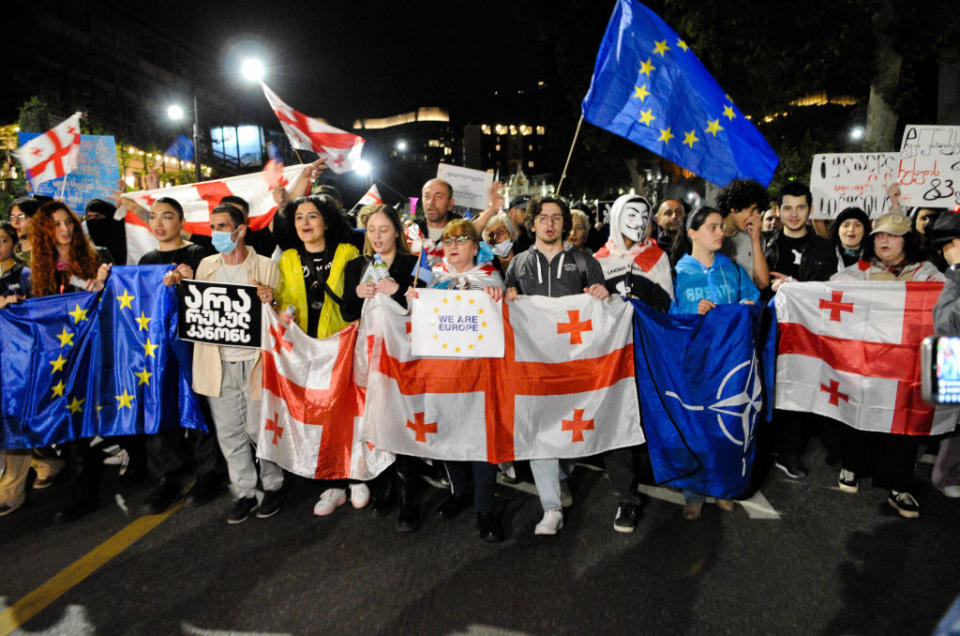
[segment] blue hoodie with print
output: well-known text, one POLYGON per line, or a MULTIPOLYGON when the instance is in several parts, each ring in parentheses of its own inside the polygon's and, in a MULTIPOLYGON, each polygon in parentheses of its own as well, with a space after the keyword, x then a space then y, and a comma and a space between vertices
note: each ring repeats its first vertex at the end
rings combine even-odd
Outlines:
POLYGON ((712 266, 707 268, 689 254, 683 256, 675 267, 676 277, 674 284, 675 297, 670 308, 671 314, 696 314, 698 304, 701 299, 707 299, 717 304, 737 303, 744 301, 758 301, 760 293, 743 267, 737 264, 721 253, 716 252, 712 266))

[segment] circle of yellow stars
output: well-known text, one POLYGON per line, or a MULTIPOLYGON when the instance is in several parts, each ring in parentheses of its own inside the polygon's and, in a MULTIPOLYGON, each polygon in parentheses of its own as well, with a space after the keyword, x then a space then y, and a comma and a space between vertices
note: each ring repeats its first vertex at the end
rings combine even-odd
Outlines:
MULTIPOLYGON (((478 318, 484 313, 483 309, 477 306, 477 314, 478 318)), ((449 344, 441 342, 441 348, 445 350, 449 348, 449 344)), ((460 353, 463 347, 453 347, 454 353, 460 353)), ((475 345, 471 343, 467 345, 466 351, 474 349, 475 345)), ((487 326, 487 322, 485 320, 481 320, 480 327, 483 328, 487 326)), ((478 342, 483 340, 483 334, 477 333, 477 340, 478 342)), ((463 298, 461 294, 456 294, 455 298, 458 302, 463 298)), ((475 305, 475 299, 468 299, 468 305, 475 305)), ((433 311, 436 315, 440 311, 439 307, 434 307, 433 311)), ((434 340, 439 339, 439 334, 434 332, 433 337, 434 340)), ((445 297, 442 300, 442 304, 447 304, 449 299, 445 297)), ((432 321, 430 326, 436 326, 436 322, 432 321)))
MULTIPOLYGON (((641 62, 638 73, 646 79, 634 86, 634 93, 631 99, 639 99, 641 105, 645 105, 646 98, 651 95, 652 72, 658 67, 653 63, 657 55, 664 59, 668 51, 672 50, 666 39, 654 42, 654 47, 647 58, 641 62)), ((712 120, 708 119, 702 133, 711 135, 715 138, 724 128, 720 123, 721 117, 726 117, 730 122, 737 117, 732 104, 732 99, 726 94, 725 99, 731 103, 724 105, 722 114, 712 120)), ((652 123, 658 118, 653 114, 653 107, 639 110, 638 122, 648 127, 653 127, 652 123)), ((657 128, 659 134, 657 141, 667 146, 676 136, 673 132, 671 127, 657 128)), ((681 143, 693 149, 695 144, 702 139, 696 135, 697 129, 687 131, 683 131, 684 139, 681 143)), ((683 39, 678 39, 674 45, 684 52, 689 52, 689 47, 683 39)))

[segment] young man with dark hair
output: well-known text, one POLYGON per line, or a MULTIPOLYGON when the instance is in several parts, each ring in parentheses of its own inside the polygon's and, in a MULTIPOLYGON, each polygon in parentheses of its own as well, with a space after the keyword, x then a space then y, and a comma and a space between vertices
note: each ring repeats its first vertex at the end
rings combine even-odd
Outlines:
POLYGON ((761 291, 770 285, 768 266, 764 256, 762 239, 760 210, 766 208, 769 198, 764 187, 754 180, 735 179, 719 193, 717 206, 724 216, 731 215, 737 233, 725 238, 721 252, 743 267, 761 291))
MULTIPOLYGON (((601 300, 610 297, 604 283, 604 275, 599 263, 592 257, 575 248, 564 249, 563 242, 572 227, 572 218, 566 201, 553 197, 532 198, 526 209, 525 224, 534 229, 535 243, 531 248, 513 258, 507 270, 505 299, 512 302, 520 294, 556 297, 587 293, 601 300)), ((530 460, 530 465, 544 511, 544 516, 534 531, 538 535, 555 535, 563 525, 561 474, 559 459, 530 460)))
MULTIPOLYGON (((790 182, 782 188, 779 198, 780 217, 782 226, 767 243, 765 254, 772 278, 771 290, 776 293, 783 284, 793 281, 825 281, 838 271, 837 253, 831 241, 817 235, 808 224, 812 203, 812 195, 808 187, 798 182, 790 182)), ((798 412, 777 410, 773 445, 774 465, 790 478, 799 479, 807 476, 807 470, 801 461, 804 445, 804 425, 807 418, 820 419, 825 423, 825 432, 829 427, 826 418, 802 415, 798 412)))
POLYGON ((515 197, 510 201, 507 214, 520 234, 514 242, 513 251, 515 255, 525 251, 533 244, 534 240, 533 235, 525 220, 527 206, 532 197, 524 194, 515 197))
MULTIPOLYGON (((248 225, 245 235, 246 244, 254 249, 257 254, 270 258, 276 249, 278 244, 273 232, 269 227, 265 227, 258 230, 251 230, 248 225)), ((220 201, 220 206, 231 206, 242 212, 242 224, 247 224, 249 217, 249 203, 244 199, 238 196, 230 195, 223 197, 220 201)))

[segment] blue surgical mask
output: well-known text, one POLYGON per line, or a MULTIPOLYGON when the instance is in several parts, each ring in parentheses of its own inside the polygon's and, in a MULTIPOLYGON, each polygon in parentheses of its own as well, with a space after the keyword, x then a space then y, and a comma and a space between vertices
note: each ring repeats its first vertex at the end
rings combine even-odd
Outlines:
POLYGON ((216 231, 212 231, 211 238, 213 247, 221 254, 230 254, 236 249, 237 245, 236 241, 232 240, 232 232, 216 231))

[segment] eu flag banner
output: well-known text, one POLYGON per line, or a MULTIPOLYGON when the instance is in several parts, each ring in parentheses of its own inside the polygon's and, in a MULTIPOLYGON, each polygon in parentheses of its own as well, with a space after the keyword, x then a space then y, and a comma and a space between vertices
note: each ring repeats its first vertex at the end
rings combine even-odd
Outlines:
POLYGON ((600 47, 589 91, 582 104, 582 113, 586 121, 627 139, 722 187, 735 178, 751 178, 767 186, 780 159, 753 124, 747 120, 682 39, 657 15, 635 0, 618 0, 600 47))
POLYGON ((115 266, 101 295, 83 292, 38 298, 0 310, 0 448, 36 448, 83 438, 160 432, 177 426, 205 428, 195 395, 190 390, 190 345, 176 340, 176 296, 172 289, 163 285, 162 277, 171 266, 128 267, 115 266))
POLYGON ((735 304, 718 306, 705 316, 659 314, 640 301, 633 300, 637 380, 641 409, 654 475, 657 481, 719 498, 730 498, 743 494, 749 483, 755 449, 755 428, 762 417, 767 374, 765 370, 764 336, 761 327, 763 307, 735 304))

